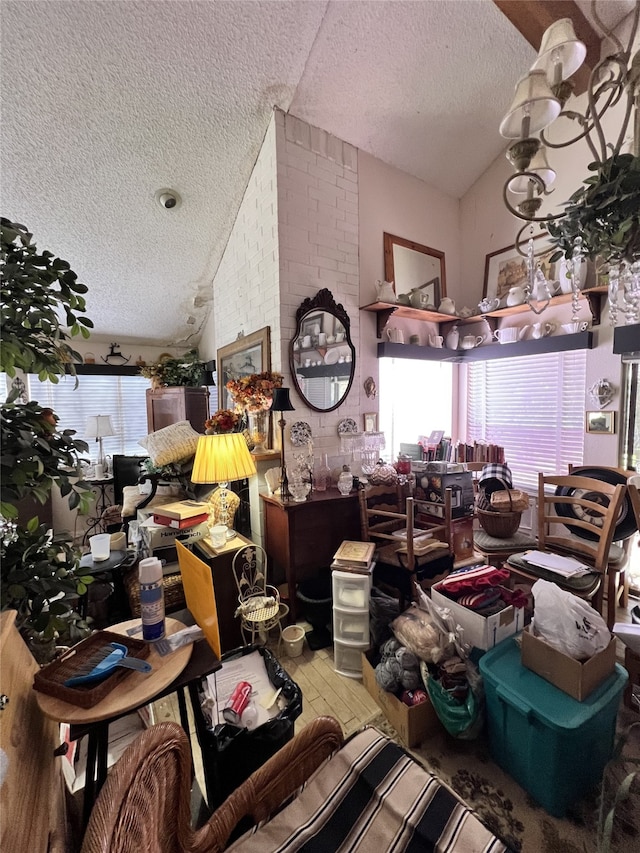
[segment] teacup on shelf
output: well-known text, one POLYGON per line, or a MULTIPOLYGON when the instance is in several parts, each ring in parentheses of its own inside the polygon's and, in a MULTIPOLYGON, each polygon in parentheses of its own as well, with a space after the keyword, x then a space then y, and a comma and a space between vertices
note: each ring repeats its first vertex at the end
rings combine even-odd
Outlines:
POLYGON ((583 332, 587 330, 589 325, 587 321, 575 321, 563 324, 562 324, 561 328, 565 334, 574 334, 579 332, 583 332))

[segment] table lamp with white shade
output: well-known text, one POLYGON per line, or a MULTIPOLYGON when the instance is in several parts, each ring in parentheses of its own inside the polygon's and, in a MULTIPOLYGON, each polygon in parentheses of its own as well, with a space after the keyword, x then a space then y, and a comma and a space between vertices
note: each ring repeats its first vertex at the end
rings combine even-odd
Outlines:
POLYGON ((116 434, 112 423, 110 415, 88 416, 86 423, 84 433, 86 438, 93 439, 99 443, 97 464, 105 467, 105 457, 103 447, 103 438, 115 435, 116 434))
POLYGON ((220 434, 199 436, 190 480, 196 484, 219 484, 219 508, 212 505, 210 497, 210 518, 217 510, 218 516, 215 522, 227 525, 230 534, 233 534, 233 519, 235 508, 231 508, 230 492, 228 486, 230 482, 240 480, 256 474, 255 463, 248 449, 244 435, 240 433, 224 433, 220 434))

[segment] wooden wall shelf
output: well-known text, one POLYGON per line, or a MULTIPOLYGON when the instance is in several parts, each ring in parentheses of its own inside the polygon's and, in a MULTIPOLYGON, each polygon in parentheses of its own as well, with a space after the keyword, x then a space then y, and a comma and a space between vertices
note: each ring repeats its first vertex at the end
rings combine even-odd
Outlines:
MULTIPOLYGON (((419 320, 423 322, 431 322, 438 325, 453 322, 464 325, 477 322, 486 318, 501 318, 518 314, 530 312, 530 308, 526 304, 498 309, 494 311, 463 318, 438 312, 412 308, 408 306, 382 302, 376 302, 363 306, 360 310, 376 313, 377 317, 376 324, 377 338, 381 339, 386 325, 392 315, 405 319, 419 320)), ((593 318, 592 325, 597 327, 600 323, 602 303, 607 295, 607 286, 600 286, 582 292, 581 296, 587 300, 593 318)), ((560 305, 570 303, 572 298, 571 294, 563 294, 551 298, 550 306, 560 305)))

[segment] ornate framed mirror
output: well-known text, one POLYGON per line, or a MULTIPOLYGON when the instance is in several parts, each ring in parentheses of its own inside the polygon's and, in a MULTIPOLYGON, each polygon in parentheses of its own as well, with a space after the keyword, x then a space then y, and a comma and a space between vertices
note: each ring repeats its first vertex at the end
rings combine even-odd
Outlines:
POLYGON ((436 309, 446 293, 445 253, 441 251, 385 232, 383 236, 384 242, 385 280, 394 283, 394 289, 397 297, 401 294, 410 294, 412 290, 419 290, 423 296, 425 308, 436 309))
POLYGON ((306 299, 296 312, 296 330, 289 346, 289 361, 293 383, 299 395, 310 408, 319 412, 328 412, 334 410, 344 402, 352 385, 355 368, 356 353, 350 337, 350 318, 342 305, 336 303, 330 291, 326 288, 319 291, 315 297, 306 299))

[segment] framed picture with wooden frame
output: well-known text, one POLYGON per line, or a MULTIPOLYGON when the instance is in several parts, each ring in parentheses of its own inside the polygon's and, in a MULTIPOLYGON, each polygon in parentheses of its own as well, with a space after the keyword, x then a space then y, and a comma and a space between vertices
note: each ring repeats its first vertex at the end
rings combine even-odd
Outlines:
POLYGON ((609 434, 615 434, 615 415, 615 411, 586 411, 586 433, 609 434))
POLYGON ((363 414, 364 428, 364 432, 377 432, 378 430, 377 426, 378 422, 378 414, 375 412, 372 412, 363 414))
POLYGON ((240 337, 235 341, 217 349, 218 409, 233 409, 233 399, 226 387, 226 383, 231 379, 236 379, 242 376, 271 370, 270 339, 270 327, 268 326, 253 333, 240 337))
MULTIPOLYGON (((519 253, 516 247, 512 245, 486 255, 483 291, 483 298, 493 299, 497 298, 504 302, 510 288, 518 286, 523 287, 527 282, 527 258, 519 253)), ((550 282, 556 279, 556 264, 551 264, 549 259, 557 248, 552 244, 547 231, 534 237, 534 251, 537 265, 539 264, 546 279, 550 282)))

